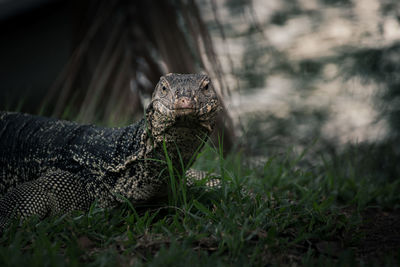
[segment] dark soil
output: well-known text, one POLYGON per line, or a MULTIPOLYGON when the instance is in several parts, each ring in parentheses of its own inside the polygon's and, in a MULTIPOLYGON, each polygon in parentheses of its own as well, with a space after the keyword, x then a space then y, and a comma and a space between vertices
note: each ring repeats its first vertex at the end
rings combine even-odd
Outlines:
POLYGON ((390 255, 395 256, 396 260, 400 261, 400 210, 386 211, 379 209, 369 209, 363 213, 363 218, 364 222, 360 229, 360 233, 362 234, 361 239, 357 247, 357 252, 358 256, 365 260, 376 260, 378 259, 383 260, 385 256, 390 255))

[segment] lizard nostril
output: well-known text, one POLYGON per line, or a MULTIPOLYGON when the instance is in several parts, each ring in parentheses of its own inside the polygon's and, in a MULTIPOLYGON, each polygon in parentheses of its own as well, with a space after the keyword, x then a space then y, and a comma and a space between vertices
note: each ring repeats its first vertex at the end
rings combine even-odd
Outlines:
POLYGON ((182 109, 187 109, 194 108, 194 104, 192 100, 187 97, 182 97, 176 100, 175 108, 182 109))

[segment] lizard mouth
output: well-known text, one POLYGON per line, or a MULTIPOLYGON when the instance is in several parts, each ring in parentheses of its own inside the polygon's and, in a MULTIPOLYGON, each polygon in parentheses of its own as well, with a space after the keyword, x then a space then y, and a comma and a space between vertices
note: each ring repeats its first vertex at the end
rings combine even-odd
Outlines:
POLYGON ((196 114, 195 113, 196 110, 193 108, 175 108, 177 109, 173 109, 172 112, 177 116, 184 116, 196 114))
POLYGON ((163 119, 162 120, 167 124, 166 127, 176 127, 180 128, 193 129, 199 127, 199 126, 209 132, 211 132, 214 119, 216 112, 217 114, 218 108, 215 106, 209 106, 209 105, 198 108, 191 107, 189 108, 185 107, 185 108, 180 107, 176 108, 172 108, 165 105, 159 101, 154 101, 153 106, 157 112, 157 113, 161 115, 163 119))
POLYGON ((184 120, 194 120, 198 119, 203 120, 208 117, 214 117, 215 113, 216 115, 220 109, 219 106, 214 103, 210 105, 204 105, 200 107, 173 107, 166 105, 160 101, 154 101, 153 106, 156 111, 164 116, 169 118, 169 120, 183 119, 184 120))

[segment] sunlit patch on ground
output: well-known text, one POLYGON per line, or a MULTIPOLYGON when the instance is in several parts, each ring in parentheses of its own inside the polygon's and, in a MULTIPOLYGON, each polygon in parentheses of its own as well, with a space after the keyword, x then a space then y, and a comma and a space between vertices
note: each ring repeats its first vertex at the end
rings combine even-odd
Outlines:
MULTIPOLYGON (((253 8, 246 6, 242 9, 230 7, 225 1, 218 1, 219 20, 222 25, 230 25, 225 28, 226 40, 222 40, 217 28, 211 28, 217 50, 232 89, 239 83, 239 91, 233 92, 232 96, 225 99, 237 123, 238 117, 245 118, 248 114, 255 113, 275 116, 279 118, 290 116, 292 110, 303 110, 324 109, 328 115, 320 124, 322 137, 343 144, 350 142, 375 141, 383 140, 388 134, 387 122, 382 114, 382 101, 379 97, 383 89, 381 85, 348 73, 349 63, 352 59, 341 57, 346 49, 379 48, 392 45, 400 40, 400 26, 395 10, 384 11, 384 4, 377 0, 335 1, 303 1, 292 2, 257 0, 253 1, 253 8), (257 78, 260 86, 253 87, 257 78)), ((209 12, 203 12, 210 23, 215 19, 209 12)))

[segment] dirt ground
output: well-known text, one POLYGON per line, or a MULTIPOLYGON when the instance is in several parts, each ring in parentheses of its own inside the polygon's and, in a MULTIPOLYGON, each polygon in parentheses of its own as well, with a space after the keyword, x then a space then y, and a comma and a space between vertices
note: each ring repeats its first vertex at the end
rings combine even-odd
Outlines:
POLYGON ((379 209, 370 209, 362 214, 365 221, 359 232, 364 234, 358 247, 357 248, 357 254, 364 259, 384 259, 385 255, 390 255, 395 256, 400 261, 400 210, 388 211, 383 211, 379 209))

